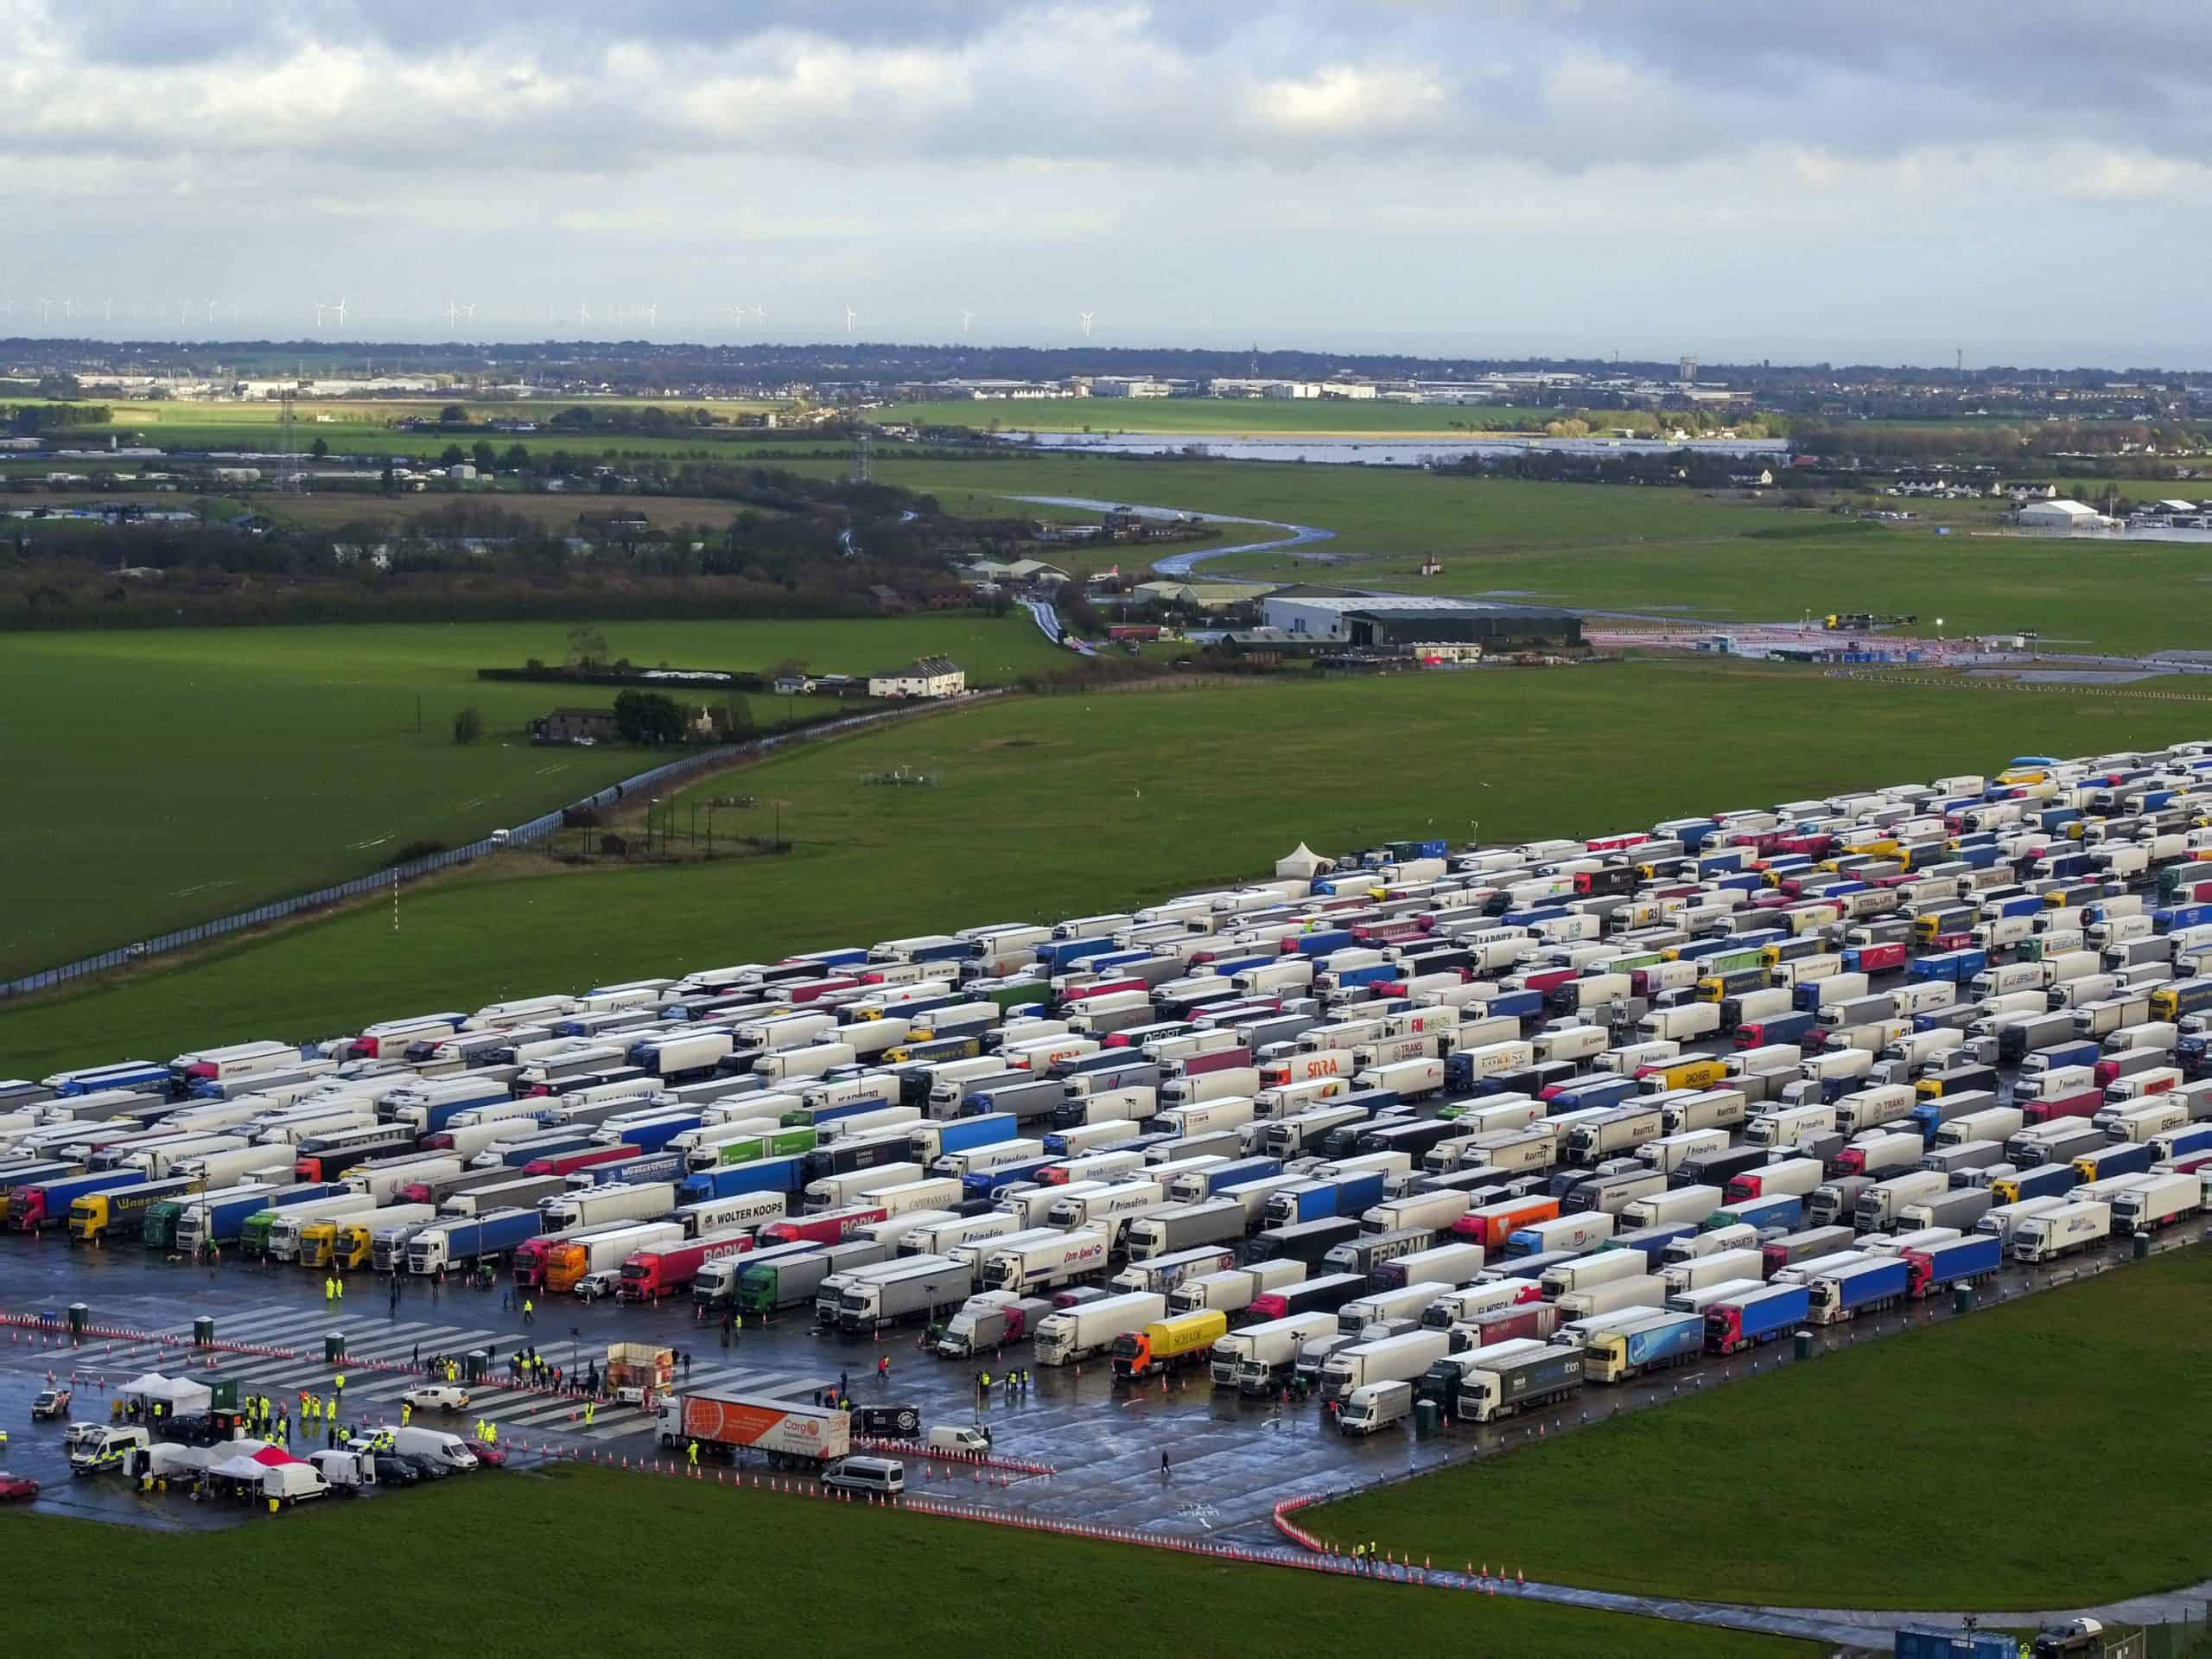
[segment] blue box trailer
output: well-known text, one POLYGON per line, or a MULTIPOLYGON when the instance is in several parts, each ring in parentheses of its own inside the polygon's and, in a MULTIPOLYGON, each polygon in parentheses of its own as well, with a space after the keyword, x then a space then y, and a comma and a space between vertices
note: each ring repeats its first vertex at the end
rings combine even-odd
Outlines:
POLYGON ((1349 1176, 1319 1179, 1289 1184, 1276 1190, 1280 1203, 1271 1197, 1266 1211, 1272 1226, 1294 1225, 1340 1217, 1356 1217, 1382 1198, 1383 1179, 1381 1171, 1367 1171, 1349 1176))
POLYGON ((515 1210, 494 1211, 490 1216, 471 1218, 453 1217, 448 1224, 448 1261, 459 1262, 504 1256, 543 1230, 543 1216, 537 1210, 515 1210))
POLYGON ((1486 1017, 1511 1017, 1526 1022, 1543 1018, 1547 1013, 1544 994, 1540 991, 1531 989, 1505 992, 1483 1001, 1480 1005, 1481 1014, 1486 1017))
POLYGON ((150 1092, 166 1096, 171 1093, 171 1075, 166 1064, 141 1060, 128 1060, 66 1073, 51 1084, 57 1097, 67 1098, 116 1090, 150 1092))
POLYGON ((1616 1074, 1591 1077, 1560 1086, 1546 1103, 1546 1116, 1555 1116, 1571 1110, 1615 1106, 1634 1100, 1639 1093, 1637 1079, 1616 1074))
POLYGON ((0 1195, 11 1192, 16 1188, 60 1179, 85 1172, 85 1165, 76 1160, 63 1159, 32 1159, 0 1167, 0 1195))
POLYGON ((1802 1224, 1802 1199, 1798 1195, 1785 1194, 1745 1199, 1718 1206, 1705 1217, 1699 1230, 1705 1232, 1739 1223, 1751 1225, 1763 1232, 1771 1229, 1796 1230, 1802 1224))
POLYGON ((2016 1644, 2012 1637, 1998 1631, 1967 1630, 1929 1625, 1916 1625, 1898 1628, 1894 1634, 1893 1659, 2015 1659, 2016 1644))
POLYGON ((1353 988, 1393 982, 1405 970, 1399 963, 1373 963, 1343 970, 1331 970, 1339 988, 1353 988))
POLYGON ((1043 1173, 1062 1160, 1049 1153, 1035 1159, 969 1173, 961 1178, 963 1201, 977 1201, 989 1198, 999 1190, 1018 1184, 1039 1181, 1043 1173))
POLYGON ((1051 940, 1036 947, 1036 960, 1047 973, 1056 974, 1063 972, 1074 963, 1116 951, 1118 948, 1110 938, 1051 940))
POLYGON ((1764 873, 1746 870, 1723 874, 1706 885, 1718 892, 1754 892, 1761 890, 1766 886, 1764 873))
POLYGON ((1802 1043, 1807 1034, 1817 1027, 1817 1014, 1812 1012, 1796 1011, 1738 1025, 1734 1038, 1738 1048, 1802 1043))
POLYGON ((1280 1160, 1258 1156, 1233 1160, 1197 1173, 1202 1175, 1204 1183, 1204 1198, 1210 1198, 1228 1187, 1247 1182, 1256 1181, 1280 1175, 1282 1166, 1280 1160))
POLYGON ((1907 1253, 1908 1294, 1915 1299, 1923 1298, 1958 1283, 1976 1281, 1994 1274, 2002 1264, 2003 1245, 1998 1235, 1976 1232, 1907 1253))
POLYGON ((683 1181, 688 1168, 687 1154, 672 1149, 640 1153, 634 1156, 620 1158, 572 1172, 573 1178, 588 1178, 580 1184, 598 1186, 626 1182, 683 1181))
POLYGON ((1620 1382, 1649 1371, 1687 1362, 1702 1353, 1704 1346, 1704 1320, 1701 1313, 1669 1314, 1665 1319, 1625 1332, 1618 1357, 1608 1354, 1599 1357, 1603 1372, 1586 1370, 1592 1381, 1620 1382))
POLYGON ((681 1134, 701 1128, 704 1121, 703 1112, 677 1112, 656 1113, 652 1119, 634 1122, 623 1127, 620 1132, 623 1143, 635 1147, 642 1153, 657 1152, 681 1134))
POLYGON ((1277 964, 1281 958, 1278 951, 1231 957, 1217 957, 1206 965, 1212 969, 1212 976, 1227 982, 1238 973, 1277 964))
MULTIPOLYGON (((1011 1112, 950 1119, 933 1125, 915 1125, 917 1131, 925 1128, 933 1133, 935 1146, 931 1157, 951 1154, 1017 1138, 1018 1121, 1011 1112)), ((1045 1142, 1047 1151, 1052 1150, 1052 1137, 1047 1136, 1045 1142)))
POLYGON ((2154 932, 2159 935, 2212 924, 2212 904, 2200 903, 2156 909, 2152 912, 2154 932))
POLYGON ((2101 1180, 2121 1175, 2146 1173, 2158 1158, 2154 1146, 2151 1141, 2119 1142, 2073 1160, 2073 1166, 2085 1181, 2101 1180))
POLYGON ((35 1231, 46 1225, 66 1221, 75 1198, 144 1184, 148 1177, 143 1170, 113 1168, 66 1176, 14 1188, 9 1194, 6 1224, 11 1230, 35 1231))
POLYGON ((2153 1137, 2151 1143, 2158 1153, 2159 1160, 2183 1157, 2212 1149, 2212 1122, 2185 1126, 2153 1137))
POLYGON ((805 1184, 804 1154, 725 1166, 692 1173, 678 1184, 678 1203, 694 1203, 756 1192, 791 1193, 802 1191, 805 1184))
POLYGON ((1866 1262, 1821 1276, 1809 1287, 1808 1315, 1818 1315, 1823 1323, 1849 1317, 1859 1310, 1886 1305, 1904 1296, 1910 1282, 1910 1266, 1901 1256, 1866 1262))
POLYGON ((1289 942, 1295 953, 1311 957, 1325 957, 1338 950, 1354 946, 1358 943, 1350 928, 1325 928, 1295 936, 1289 942))
POLYGON ((1916 980, 1965 984, 1987 967, 1986 951, 1976 949, 1963 949, 1916 957, 1909 965, 1909 977, 1916 980))
MULTIPOLYGON (((488 1106, 506 1104, 514 1098, 513 1093, 504 1084, 495 1084, 486 1080, 477 1090, 467 1095, 434 1103, 427 1109, 422 1132, 425 1135, 441 1132, 448 1127, 454 1118, 462 1113, 488 1106)), ((395 1121, 381 1103, 377 1113, 381 1121, 395 1121)))
POLYGON ((1707 1353, 1726 1355, 1770 1341, 1806 1321, 1809 1307, 1809 1287, 1802 1285, 1769 1286, 1744 1294, 1733 1302, 1717 1303, 1705 1309, 1705 1344, 1707 1353))
POLYGON ((2065 1043, 2041 1051, 2044 1064, 2041 1069, 2047 1071, 2063 1066, 2084 1065, 2094 1066, 2101 1053, 2101 1046, 2094 1039, 2065 1043))
POLYGON ((2043 1164, 2019 1170, 2010 1179, 2013 1182, 2018 1201, 2034 1198, 2063 1196, 2082 1183, 2082 1173, 2070 1162, 2061 1164, 2043 1164))

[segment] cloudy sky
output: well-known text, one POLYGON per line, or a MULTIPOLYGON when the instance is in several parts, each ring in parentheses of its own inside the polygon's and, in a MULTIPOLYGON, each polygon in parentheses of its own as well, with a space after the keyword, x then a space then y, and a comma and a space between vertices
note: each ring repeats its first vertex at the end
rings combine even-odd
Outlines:
POLYGON ((1796 0, 1784 6, 1687 0, 1470 0, 1469 3, 1019 4, 988 0, 543 0, 502 8, 421 0, 0 0, 1 333, 208 331, 312 334, 317 302, 347 302, 346 337, 445 337, 448 306, 475 306, 474 334, 825 339, 893 339, 990 340, 1072 344, 1087 310, 1096 341, 1792 359, 2212 364, 2202 296, 2212 129, 2212 10, 2199 0, 2107 0, 2094 14, 2050 0, 1796 0))

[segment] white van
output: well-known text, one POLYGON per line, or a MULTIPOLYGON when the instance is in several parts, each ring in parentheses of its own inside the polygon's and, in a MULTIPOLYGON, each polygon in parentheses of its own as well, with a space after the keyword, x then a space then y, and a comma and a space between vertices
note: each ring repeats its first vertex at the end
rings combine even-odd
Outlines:
POLYGON ((905 1465, 896 1459, 868 1456, 849 1456, 833 1464, 822 1478, 822 1484, 833 1490, 850 1491, 863 1496, 887 1497, 902 1494, 906 1487, 905 1465))
POLYGON ((1414 1389, 1410 1382, 1395 1381, 1365 1385, 1354 1389, 1346 1398, 1338 1418, 1338 1427, 1347 1435, 1374 1433, 1413 1414, 1414 1389))

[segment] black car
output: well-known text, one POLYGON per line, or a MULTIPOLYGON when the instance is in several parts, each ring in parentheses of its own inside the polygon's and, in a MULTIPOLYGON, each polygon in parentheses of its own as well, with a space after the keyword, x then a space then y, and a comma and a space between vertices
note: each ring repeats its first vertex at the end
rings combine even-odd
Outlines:
POLYGON ((375 1456, 374 1464, 378 1484, 387 1486, 410 1486, 417 1483, 423 1478, 413 1460, 390 1452, 375 1456))
MULTIPOLYGON (((435 1460, 423 1457, 405 1454, 395 1454, 399 1461, 405 1463, 416 1471, 418 1478, 435 1481, 445 1478, 454 1471, 447 1465, 435 1460)), ((380 1477, 384 1459, 379 1458, 379 1473, 380 1477)))

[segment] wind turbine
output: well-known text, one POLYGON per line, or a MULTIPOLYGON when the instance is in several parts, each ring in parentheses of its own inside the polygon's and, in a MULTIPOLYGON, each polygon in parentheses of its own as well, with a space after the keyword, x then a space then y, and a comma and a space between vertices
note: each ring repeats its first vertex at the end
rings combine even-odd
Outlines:
POLYGON ((323 302, 315 302, 315 327, 319 333, 324 327, 326 306, 323 302))
POLYGON ((343 297, 334 305, 336 318, 337 327, 342 331, 346 326, 346 302, 343 297))
POLYGON ((961 331, 963 337, 969 335, 975 315, 973 311, 963 308, 962 311, 962 323, 961 331))
POLYGON ((460 312, 458 305, 449 300, 446 313, 449 329, 456 325, 460 312))
POLYGON ((658 329, 658 302, 651 302, 644 308, 649 328, 658 329))
POLYGON ((578 310, 578 321, 580 326, 589 323, 593 319, 588 302, 580 302, 578 310))
POLYGON ((49 299, 41 296, 38 302, 40 308, 40 319, 42 326, 48 322, 53 302, 49 299))
POLYGON ((766 319, 766 313, 765 307, 758 304, 753 307, 756 325, 765 326, 766 319))
POLYGON ((474 302, 467 302, 462 308, 473 330, 477 305, 474 302))
POLYGON ((213 299, 205 301, 207 324, 213 325, 218 302, 213 299))
POLYGON ((1092 330, 1092 322, 1095 313, 1090 311, 1081 311, 1078 315, 1082 334, 1086 339, 1090 337, 1092 330))
POLYGON ((856 311, 848 303, 844 308, 846 332, 849 337, 854 332, 856 322, 856 311))

